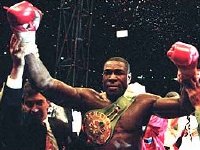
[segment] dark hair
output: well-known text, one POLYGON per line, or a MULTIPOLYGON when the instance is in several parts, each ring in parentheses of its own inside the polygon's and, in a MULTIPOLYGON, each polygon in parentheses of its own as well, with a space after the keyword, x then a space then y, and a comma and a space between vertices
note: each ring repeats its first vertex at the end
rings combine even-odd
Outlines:
POLYGON ((35 90, 37 89, 33 87, 35 86, 31 85, 31 84, 27 79, 25 83, 24 82, 23 93, 23 99, 25 97, 32 96, 38 93, 40 91, 37 90, 35 90))
POLYGON ((109 61, 116 61, 123 62, 125 65, 127 69, 128 73, 130 73, 130 66, 129 62, 125 59, 121 57, 112 57, 108 59, 105 63, 109 61))

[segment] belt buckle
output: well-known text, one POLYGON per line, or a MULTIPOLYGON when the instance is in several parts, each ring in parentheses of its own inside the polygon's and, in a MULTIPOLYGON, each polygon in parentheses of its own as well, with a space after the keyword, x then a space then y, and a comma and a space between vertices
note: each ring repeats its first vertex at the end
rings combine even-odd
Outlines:
POLYGON ((90 143, 99 144, 99 145, 104 144, 107 142, 111 135, 112 131, 111 122, 110 120, 104 113, 96 111, 92 111, 87 113, 86 113, 85 117, 83 121, 83 129, 87 135, 88 136, 88 140, 90 143))

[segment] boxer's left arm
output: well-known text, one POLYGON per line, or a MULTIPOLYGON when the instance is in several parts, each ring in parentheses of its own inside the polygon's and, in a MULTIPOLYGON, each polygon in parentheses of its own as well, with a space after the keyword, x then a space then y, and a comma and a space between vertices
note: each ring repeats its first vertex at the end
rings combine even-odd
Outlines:
POLYGON ((189 98, 194 107, 200 106, 200 100, 198 100, 197 95, 200 94, 199 74, 197 67, 199 55, 198 50, 192 45, 181 42, 175 42, 177 43, 173 44, 169 51, 167 53, 168 56, 171 61, 177 66, 178 70, 178 74, 177 76, 178 80, 182 87, 182 93, 184 93, 183 90, 185 90, 188 95, 189 98), (196 97, 196 101, 195 99, 194 97, 196 97))
MULTIPOLYGON (((183 100, 183 104, 188 102, 186 101, 189 99, 191 104, 192 104, 195 109, 195 115, 200 126, 200 92, 199 73, 197 66, 198 62, 199 54, 197 50, 193 45, 187 44, 180 42, 176 42, 171 48, 168 52, 168 56, 173 63, 177 66, 178 70, 178 74, 177 76, 180 83, 182 87, 182 91, 181 97, 183 100)), ((187 107, 186 104, 185 107, 187 107)))

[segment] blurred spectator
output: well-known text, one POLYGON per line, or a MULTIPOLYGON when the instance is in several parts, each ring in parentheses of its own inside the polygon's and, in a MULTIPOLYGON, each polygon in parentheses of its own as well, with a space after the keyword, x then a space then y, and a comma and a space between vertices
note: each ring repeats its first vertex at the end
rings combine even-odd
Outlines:
POLYGON ((173 118, 175 119, 168 119, 168 123, 166 133, 165 131, 165 136, 164 145, 166 150, 174 150, 173 144, 175 143, 177 139, 178 129, 178 118, 173 118))
POLYGON ((52 103, 50 104, 47 98, 43 96, 40 92, 36 91, 33 87, 31 87, 30 83, 26 83, 22 91, 21 82, 17 88, 19 82, 9 76, 4 88, 1 105, 1 127, 0 131, 1 137, 1 145, 0 149, 3 150, 57 150, 61 149, 66 150, 68 147, 70 142, 70 136, 72 131, 71 126, 72 118, 70 113, 66 113, 66 110, 62 109, 61 107, 57 106, 52 103), (48 111, 53 108, 54 116, 48 114, 48 111))
POLYGON ((157 117, 159 116, 152 115, 146 128, 146 130, 143 138, 144 140, 144 146, 143 150, 165 150, 164 145, 164 135, 167 128, 167 124, 168 120, 163 118, 157 117))
POLYGON ((200 148, 200 138, 197 130, 198 124, 195 116, 193 115, 189 115, 191 116, 185 116, 178 118, 178 121, 177 140, 174 144, 175 149, 182 150, 199 150, 200 148))

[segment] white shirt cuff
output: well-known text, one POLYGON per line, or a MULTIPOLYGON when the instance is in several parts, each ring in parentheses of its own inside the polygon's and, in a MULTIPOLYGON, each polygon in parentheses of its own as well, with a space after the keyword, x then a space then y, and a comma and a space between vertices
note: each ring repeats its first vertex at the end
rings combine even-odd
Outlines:
POLYGON ((7 78, 7 80, 6 84, 9 88, 16 89, 21 89, 22 87, 22 78, 18 79, 14 79, 10 78, 10 74, 7 78))

